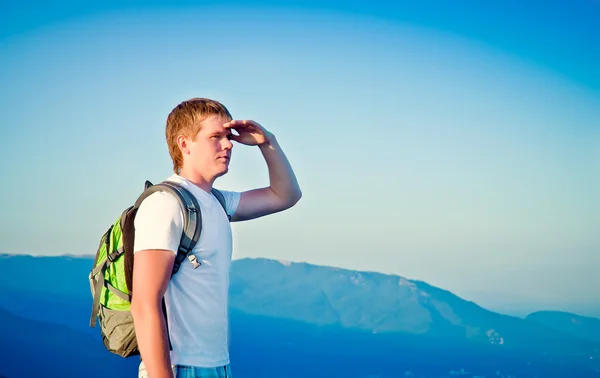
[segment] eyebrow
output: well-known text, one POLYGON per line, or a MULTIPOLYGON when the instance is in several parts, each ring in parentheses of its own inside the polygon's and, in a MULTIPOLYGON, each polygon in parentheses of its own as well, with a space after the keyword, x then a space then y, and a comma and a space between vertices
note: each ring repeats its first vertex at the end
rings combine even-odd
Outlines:
POLYGON ((211 134, 211 135, 215 136, 219 136, 226 135, 226 136, 233 135, 233 131, 232 133, 231 129, 227 129, 226 131, 216 131, 211 134))

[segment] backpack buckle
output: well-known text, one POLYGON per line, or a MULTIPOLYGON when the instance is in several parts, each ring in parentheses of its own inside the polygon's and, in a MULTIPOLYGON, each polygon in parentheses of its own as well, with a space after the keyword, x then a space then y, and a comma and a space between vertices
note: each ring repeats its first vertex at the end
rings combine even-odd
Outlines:
POLYGON ((111 262, 112 263, 123 253, 123 249, 121 248, 118 249, 118 250, 111 253, 107 255, 107 260, 111 262))
POLYGON ((194 269, 198 268, 201 264, 202 263, 198 262, 197 257, 195 255, 191 254, 188 256, 188 260, 192 263, 194 269))

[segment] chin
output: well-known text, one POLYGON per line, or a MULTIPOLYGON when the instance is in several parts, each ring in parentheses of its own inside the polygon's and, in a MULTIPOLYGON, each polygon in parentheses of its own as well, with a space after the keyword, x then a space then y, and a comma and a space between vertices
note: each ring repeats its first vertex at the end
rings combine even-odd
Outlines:
POLYGON ((225 168, 219 171, 216 175, 216 177, 219 177, 224 175, 228 173, 229 168, 227 167, 225 167, 225 168))

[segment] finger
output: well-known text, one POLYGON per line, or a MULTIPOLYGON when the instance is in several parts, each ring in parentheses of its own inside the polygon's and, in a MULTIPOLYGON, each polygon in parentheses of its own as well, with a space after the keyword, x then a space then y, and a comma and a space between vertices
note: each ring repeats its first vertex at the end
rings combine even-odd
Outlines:
POLYGON ((233 120, 223 124, 224 127, 229 128, 241 127, 254 126, 259 126, 257 125, 259 124, 254 121, 250 120, 233 120))
POLYGON ((228 128, 233 128, 242 126, 247 124, 242 120, 232 120, 222 125, 225 127, 228 128))

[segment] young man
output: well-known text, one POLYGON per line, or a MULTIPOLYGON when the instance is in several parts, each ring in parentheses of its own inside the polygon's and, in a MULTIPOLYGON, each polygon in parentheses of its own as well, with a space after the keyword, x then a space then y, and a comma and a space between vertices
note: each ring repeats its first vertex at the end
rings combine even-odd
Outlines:
POLYGON ((231 377, 228 349, 228 297, 229 273, 232 251, 232 234, 228 217, 233 221, 248 220, 291 208, 301 197, 301 191, 292 169, 275 136, 252 120, 233 120, 228 110, 219 102, 202 98, 194 98, 176 106, 167 118, 166 137, 175 173, 168 180, 182 184, 197 198, 202 214, 202 233, 192 252, 201 264, 196 269, 188 260, 184 260, 178 272, 171 279, 171 272, 183 229, 183 216, 176 198, 167 193, 157 192, 148 197, 139 208, 135 221, 134 267, 131 310, 142 361, 138 377, 160 378, 231 377), (244 192, 221 191, 225 198, 227 214, 211 192, 215 179, 227 173, 233 146, 232 141, 249 146, 258 146, 267 164, 271 186, 244 192), (163 295, 167 312, 167 324, 164 318, 162 307, 163 295))

